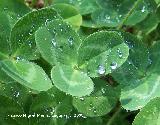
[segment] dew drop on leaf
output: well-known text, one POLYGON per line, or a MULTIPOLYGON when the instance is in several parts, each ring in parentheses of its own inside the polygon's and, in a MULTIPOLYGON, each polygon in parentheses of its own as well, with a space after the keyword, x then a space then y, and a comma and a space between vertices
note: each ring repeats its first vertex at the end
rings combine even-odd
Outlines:
POLYGON ((105 89, 103 88, 102 87, 101 91, 104 95, 105 93, 105 89))
POLYGON ((57 46, 56 45, 56 40, 53 38, 51 42, 53 47, 57 46))
POLYGON ((105 72, 105 67, 101 65, 99 65, 98 70, 98 74, 103 75, 105 72))
POLYGON ((15 91, 13 94, 14 97, 18 98, 20 94, 18 91, 15 91))
POLYGON ((113 70, 117 68, 117 63, 116 62, 112 62, 110 66, 112 68, 110 69, 114 69, 113 70))
POLYGON ((73 38, 71 37, 69 39, 68 37, 68 42, 72 47, 73 43, 73 38))
POLYGON ((82 97, 79 98, 81 99, 79 100, 84 101, 84 98, 82 97))
POLYGON ((123 55, 120 49, 118 47, 117 51, 119 58, 122 58, 123 55))

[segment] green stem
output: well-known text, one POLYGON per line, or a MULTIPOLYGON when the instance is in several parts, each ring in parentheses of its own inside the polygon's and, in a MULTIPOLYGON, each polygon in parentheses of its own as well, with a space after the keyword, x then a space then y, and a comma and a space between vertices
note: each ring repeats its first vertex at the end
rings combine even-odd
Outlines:
POLYGON ((126 15, 124 19, 123 19, 121 24, 120 22, 120 25, 116 28, 119 30, 120 30, 128 19, 129 17, 137 7, 142 0, 137 0, 134 4, 132 8, 130 10, 126 15))
POLYGON ((117 116, 120 112, 121 110, 121 106, 119 106, 117 110, 113 115, 109 121, 108 121, 107 125, 112 125, 113 122, 117 116))

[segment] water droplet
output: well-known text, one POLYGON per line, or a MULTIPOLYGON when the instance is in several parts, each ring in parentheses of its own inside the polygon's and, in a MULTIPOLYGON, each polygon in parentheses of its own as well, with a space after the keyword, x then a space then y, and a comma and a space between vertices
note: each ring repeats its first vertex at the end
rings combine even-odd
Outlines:
POLYGON ((123 55, 119 47, 117 50, 117 52, 120 58, 122 58, 123 55))
POLYGON ((110 69, 114 69, 113 70, 117 68, 117 63, 116 62, 112 62, 110 66, 112 68, 110 69))
POLYGON ((84 98, 82 97, 78 98, 82 101, 84 101, 84 98))
POLYGON ((73 38, 71 37, 69 39, 68 37, 68 42, 72 47, 73 43, 73 38))
POLYGON ((46 18, 45 25, 47 25, 50 20, 48 18, 47 20, 46 18))
POLYGON ((18 91, 15 91, 13 95, 14 97, 18 98, 20 94, 18 91))
POLYGON ((145 11, 145 7, 144 5, 141 11, 143 14, 145 11))
POLYGON ((103 75, 105 72, 105 67, 101 65, 99 65, 98 69, 98 73, 101 75, 103 75))
POLYGON ((57 44, 55 39, 53 38, 51 42, 54 48, 56 45, 57 44))
POLYGON ((103 88, 102 87, 101 91, 104 95, 105 93, 105 89, 103 88))
POLYGON ((16 63, 21 60, 21 59, 18 55, 16 58, 16 63))

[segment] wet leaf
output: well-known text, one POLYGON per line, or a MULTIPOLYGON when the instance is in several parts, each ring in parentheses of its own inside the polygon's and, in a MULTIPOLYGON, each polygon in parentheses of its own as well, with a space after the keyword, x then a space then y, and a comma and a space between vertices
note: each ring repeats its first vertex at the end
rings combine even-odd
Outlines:
POLYGON ((52 84, 50 80, 44 71, 41 67, 33 63, 23 60, 4 60, 2 63, 2 70, 8 75, 16 81, 25 86, 34 90, 41 91, 45 91, 51 88, 52 86, 52 84))
POLYGON ((67 93, 73 96, 79 96, 79 97, 91 94, 92 90, 93 92, 94 86, 92 80, 88 77, 86 73, 81 72, 68 66, 62 65, 58 65, 54 67, 53 68, 51 72, 51 77, 53 82, 56 87, 62 91, 67 93))

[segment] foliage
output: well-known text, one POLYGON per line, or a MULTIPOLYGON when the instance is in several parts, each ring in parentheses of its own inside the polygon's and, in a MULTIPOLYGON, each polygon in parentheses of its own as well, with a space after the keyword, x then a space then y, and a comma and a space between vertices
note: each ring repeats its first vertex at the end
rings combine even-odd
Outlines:
POLYGON ((6 0, 0 0, 0 124, 5 125, 62 125, 118 125, 144 125, 158 125, 160 121, 159 115, 160 113, 160 67, 159 69, 160 61, 160 34, 160 1, 158 0, 99 0, 6 0))

